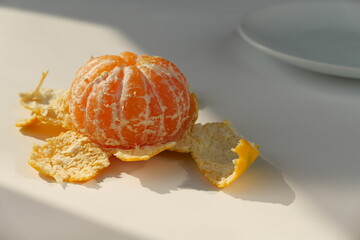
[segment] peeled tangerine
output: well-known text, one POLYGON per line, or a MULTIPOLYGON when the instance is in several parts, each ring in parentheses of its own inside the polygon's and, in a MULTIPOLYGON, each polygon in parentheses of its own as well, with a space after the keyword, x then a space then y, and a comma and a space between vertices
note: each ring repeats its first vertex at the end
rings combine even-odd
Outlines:
POLYGON ((78 131, 82 133, 96 143, 106 146, 128 149, 161 143, 165 143, 179 139, 184 132, 190 127, 187 120, 191 117, 190 111, 190 94, 188 82, 184 76, 174 64, 160 57, 149 56, 145 55, 139 56, 128 52, 117 55, 106 55, 92 59, 79 69, 72 84, 70 91, 69 104, 72 121, 78 131))
POLYGON ((174 64, 160 57, 144 55, 139 56, 130 52, 125 52, 118 55, 107 55, 91 59, 80 68, 76 74, 70 90, 57 90, 40 88, 46 76, 44 73, 39 85, 35 90, 19 94, 21 104, 32 111, 32 117, 28 120, 22 120, 17 123, 17 127, 30 127, 39 123, 44 123, 63 127, 65 131, 58 136, 48 139, 44 145, 35 145, 28 163, 41 173, 55 178, 57 182, 67 181, 71 182, 84 181, 94 178, 101 170, 109 165, 109 158, 112 154, 124 161, 146 160, 165 150, 191 153, 197 165, 206 178, 214 185, 221 188, 230 184, 246 170, 259 154, 257 146, 236 135, 229 122, 203 124, 195 124, 198 112, 196 96, 189 91, 189 85, 185 77, 174 64))

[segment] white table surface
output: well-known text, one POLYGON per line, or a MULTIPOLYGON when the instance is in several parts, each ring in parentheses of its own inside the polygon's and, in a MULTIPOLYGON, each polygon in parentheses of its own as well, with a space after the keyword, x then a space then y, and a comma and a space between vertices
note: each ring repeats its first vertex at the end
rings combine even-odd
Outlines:
POLYGON ((40 239, 292 239, 359 239, 360 205, 360 80, 332 77, 305 71, 275 60, 245 43, 237 32, 237 24, 242 15, 257 8, 288 1, 281 0, 173 1, 158 0, 144 1, 88 1, 2 0, 0 4, 0 64, 1 68, 0 109, 0 240, 40 239), (262 156, 234 184, 223 190, 217 190, 206 181, 188 156, 174 153, 164 153, 146 162, 124 163, 112 159, 111 166, 100 177, 83 184, 67 184, 65 188, 42 176, 26 164, 32 145, 50 134, 27 130, 21 131, 14 127, 14 122, 29 113, 18 105, 17 93, 34 88, 43 70, 51 71, 44 87, 68 88, 75 72, 90 56, 119 53, 126 50, 162 56, 176 63, 187 77, 192 89, 200 97, 200 122, 230 119, 239 133, 261 146, 262 156))

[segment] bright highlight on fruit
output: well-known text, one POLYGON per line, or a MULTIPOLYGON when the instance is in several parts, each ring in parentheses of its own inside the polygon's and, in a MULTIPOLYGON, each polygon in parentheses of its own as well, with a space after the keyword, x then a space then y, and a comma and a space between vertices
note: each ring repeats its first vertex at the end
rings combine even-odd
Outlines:
POLYGON ((210 183, 220 188, 227 186, 237 179, 252 163, 259 154, 258 147, 235 134, 228 121, 219 123, 195 124, 198 112, 196 95, 190 92, 187 80, 174 64, 160 57, 144 55, 139 56, 130 52, 125 52, 118 55, 107 55, 91 59, 79 69, 69 90, 45 89, 41 87, 47 74, 43 74, 39 84, 34 90, 20 94, 20 103, 32 112, 29 119, 17 122, 17 127, 31 127, 39 123, 49 124, 64 127, 64 133, 49 139, 42 145, 35 145, 28 163, 42 174, 53 177, 58 182, 66 181, 71 182, 86 181, 95 177, 109 164, 108 158, 113 155, 124 161, 135 161, 146 160, 163 151, 168 150, 191 154, 197 166, 210 183))

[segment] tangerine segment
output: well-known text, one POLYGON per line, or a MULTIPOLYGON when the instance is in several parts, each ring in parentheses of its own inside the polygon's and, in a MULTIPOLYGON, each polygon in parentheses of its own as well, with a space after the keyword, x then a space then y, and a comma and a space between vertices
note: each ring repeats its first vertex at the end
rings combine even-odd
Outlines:
POLYGON ((123 52, 119 54, 121 56, 128 66, 135 65, 137 57, 138 57, 137 54, 127 51, 125 52, 123 52))
POLYGON ((40 173, 54 178, 57 182, 61 182, 65 181, 70 182, 87 181, 97 176, 101 170, 110 164, 108 159, 109 153, 104 151, 96 144, 92 142, 85 136, 75 131, 68 131, 60 134, 59 136, 47 139, 45 144, 41 145, 37 145, 35 144, 28 163, 40 173))
POLYGON ((87 136, 93 141, 104 146, 126 149, 134 149, 138 147, 164 143, 177 140, 189 129, 194 113, 190 111, 190 97, 189 86, 185 77, 174 64, 162 58, 144 55, 140 56, 130 52, 125 52, 118 55, 107 55, 92 59, 79 69, 71 86, 69 100, 71 119, 77 130, 87 136))
POLYGON ((224 122, 208 123, 204 125, 199 124, 195 124, 192 128, 178 144, 178 145, 171 149, 175 151, 185 152, 190 151, 191 154, 202 174, 214 185, 220 188, 223 188, 229 185, 237 179, 240 175, 244 173, 249 166, 253 163, 259 154, 258 148, 246 140, 235 134, 228 121, 222 121, 224 122))
MULTIPOLYGON (((168 150, 186 153, 190 152, 189 142, 190 140, 190 134, 186 133, 177 142, 170 142, 163 144, 157 144, 149 146, 144 146, 139 148, 131 149, 110 149, 114 155, 118 158, 123 161, 140 161, 147 160, 163 151, 168 150)), ((186 126, 190 126, 194 124, 197 118, 198 114, 198 107, 196 95, 193 93, 191 93, 190 102, 190 114, 191 118, 188 118, 187 123, 186 121, 186 126)), ((189 128, 187 132, 191 131, 189 128)), ((187 127, 183 129, 187 129, 187 127)))
POLYGON ((92 92, 94 85, 96 85, 107 77, 108 74, 116 67, 122 67, 126 66, 126 61, 124 61, 122 57, 113 55, 106 55, 101 57, 96 58, 92 58, 79 69, 76 74, 71 86, 70 93, 70 111, 74 122, 76 127, 81 131, 86 127, 85 117, 87 113, 86 109, 88 102, 88 95, 92 92))
POLYGON ((139 57, 136 65, 143 73, 147 79, 152 79, 149 82, 150 87, 154 93, 161 108, 164 112, 164 118, 162 126, 163 130, 166 134, 165 141, 177 139, 182 135, 178 133, 185 127, 187 119, 192 118, 189 116, 190 102, 190 97, 189 86, 184 76, 174 64, 160 57, 155 57, 144 55, 139 57))

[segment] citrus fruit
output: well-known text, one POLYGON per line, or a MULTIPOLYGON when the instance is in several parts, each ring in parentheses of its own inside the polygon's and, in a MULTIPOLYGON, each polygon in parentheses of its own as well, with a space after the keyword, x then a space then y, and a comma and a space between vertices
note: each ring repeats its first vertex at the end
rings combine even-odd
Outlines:
POLYGON ((259 155, 259 147, 238 135, 228 121, 201 124, 196 122, 198 111, 196 94, 189 92, 189 86, 184 76, 174 64, 162 58, 126 52, 118 55, 109 55, 90 59, 76 74, 70 90, 40 88, 48 72, 43 73, 40 82, 34 90, 19 94, 21 104, 32 112, 29 119, 17 122, 17 127, 30 127, 40 123, 63 127, 66 131, 55 137, 50 138, 42 145, 34 144, 28 163, 40 173, 52 177, 59 183, 85 181, 92 179, 110 164, 108 157, 113 155, 124 161, 134 161, 147 160, 163 151, 168 150, 191 154, 197 166, 208 181, 219 188, 228 186, 247 170, 259 155))
POLYGON ((71 86, 69 97, 69 105, 72 122, 76 129, 93 141, 101 145, 113 147, 120 147, 126 149, 133 149, 138 147, 175 141, 183 136, 192 123, 191 118, 196 114, 192 113, 189 85, 185 77, 177 67, 169 61, 157 56, 139 55, 129 52, 125 52, 118 55, 105 55, 91 59, 79 69, 71 86))

